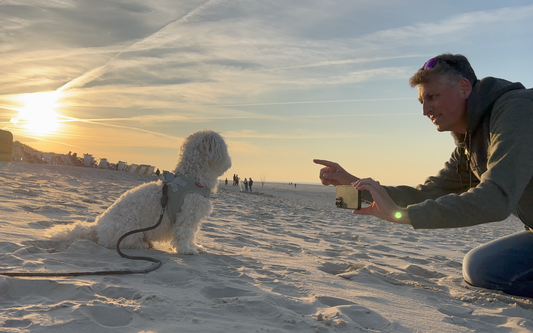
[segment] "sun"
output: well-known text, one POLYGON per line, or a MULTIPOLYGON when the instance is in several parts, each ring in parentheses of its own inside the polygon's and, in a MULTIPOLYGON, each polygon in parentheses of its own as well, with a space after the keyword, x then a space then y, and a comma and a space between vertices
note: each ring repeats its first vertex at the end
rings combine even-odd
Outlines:
POLYGON ((35 134, 44 135, 55 131, 58 126, 58 116, 55 110, 56 104, 62 93, 58 91, 54 91, 50 92, 44 92, 21 95, 21 99, 24 104, 24 106, 18 110, 19 112, 19 117, 11 120, 12 123, 21 123, 23 127, 35 134))

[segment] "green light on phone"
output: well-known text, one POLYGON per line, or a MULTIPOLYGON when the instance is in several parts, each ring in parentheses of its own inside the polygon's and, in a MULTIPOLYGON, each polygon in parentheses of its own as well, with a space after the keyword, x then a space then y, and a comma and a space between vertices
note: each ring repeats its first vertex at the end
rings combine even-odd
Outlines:
POLYGON ((394 218, 400 219, 402 217, 402 213, 400 212, 396 212, 394 216, 396 217, 394 218))

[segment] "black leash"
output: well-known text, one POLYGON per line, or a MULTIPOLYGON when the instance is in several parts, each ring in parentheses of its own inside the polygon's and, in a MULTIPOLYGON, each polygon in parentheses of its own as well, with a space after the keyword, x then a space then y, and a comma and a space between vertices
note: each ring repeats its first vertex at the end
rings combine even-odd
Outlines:
POLYGON ((161 205, 162 207, 160 216, 158 222, 153 226, 142 229, 137 229, 129 232, 121 236, 117 242, 116 249, 119 255, 125 258, 133 260, 141 260, 153 262, 156 264, 151 267, 146 269, 132 270, 118 270, 83 272, 46 273, 36 272, 0 272, 0 276, 21 277, 69 277, 89 275, 116 275, 139 274, 144 274, 156 270, 162 265, 162 261, 151 257, 135 256, 130 256, 125 254, 121 251, 119 246, 123 239, 133 234, 147 231, 155 229, 161 224, 168 201, 168 194, 167 196, 168 186, 165 182, 163 185, 163 194, 161 198, 161 205))

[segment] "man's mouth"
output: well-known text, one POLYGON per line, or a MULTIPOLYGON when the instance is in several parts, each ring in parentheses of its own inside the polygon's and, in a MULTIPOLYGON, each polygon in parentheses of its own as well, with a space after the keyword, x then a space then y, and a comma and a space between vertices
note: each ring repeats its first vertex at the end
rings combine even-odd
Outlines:
POLYGON ((436 122, 440 117, 440 115, 432 115, 430 118, 430 119, 433 123, 437 123, 436 122))

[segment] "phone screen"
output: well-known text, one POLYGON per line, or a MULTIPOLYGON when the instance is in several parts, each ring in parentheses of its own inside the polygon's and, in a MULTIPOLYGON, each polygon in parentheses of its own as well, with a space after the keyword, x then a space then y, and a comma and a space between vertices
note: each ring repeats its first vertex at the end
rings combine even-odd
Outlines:
POLYGON ((336 187, 336 205, 338 208, 353 209, 357 210, 361 208, 361 192, 351 185, 340 185, 336 187))

